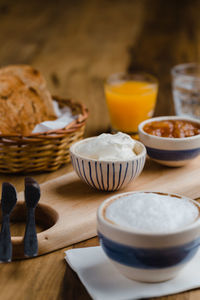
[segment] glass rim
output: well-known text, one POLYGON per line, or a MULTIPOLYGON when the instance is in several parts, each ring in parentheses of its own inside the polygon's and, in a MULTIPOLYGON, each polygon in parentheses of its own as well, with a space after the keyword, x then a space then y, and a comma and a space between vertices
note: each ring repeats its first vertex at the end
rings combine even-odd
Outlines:
POLYGON ((185 63, 177 65, 174 66, 171 70, 171 75, 175 77, 176 76, 181 76, 185 78, 196 80, 196 81, 200 81, 200 75, 199 77, 194 74, 188 74, 184 73, 187 69, 192 68, 196 69, 200 71, 200 63, 190 62, 192 63, 185 63))
POLYGON ((120 72, 114 73, 108 76, 104 83, 109 85, 110 84, 114 83, 114 81, 123 81, 121 82, 129 80, 128 77, 136 80, 138 76, 138 81, 141 80, 141 77, 144 77, 144 82, 148 82, 147 77, 150 80, 149 83, 158 85, 158 79, 153 75, 146 72, 138 71, 136 72, 120 72), (123 76, 124 76, 124 80, 123 80, 123 76), (146 81, 145 79, 146 76, 146 81), (126 78, 127 76, 127 80, 126 78))

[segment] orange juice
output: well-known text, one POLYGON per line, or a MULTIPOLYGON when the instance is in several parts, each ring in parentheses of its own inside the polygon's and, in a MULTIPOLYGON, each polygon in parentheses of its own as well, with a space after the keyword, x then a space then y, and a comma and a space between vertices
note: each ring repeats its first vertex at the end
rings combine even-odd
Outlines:
POLYGON ((146 119, 150 118, 153 114, 156 101, 157 94, 158 88, 157 82, 151 82, 132 80, 128 80, 126 81, 119 81, 111 84, 108 82, 105 86, 105 93, 112 127, 114 130, 121 131, 129 133, 136 133, 139 123, 146 119))

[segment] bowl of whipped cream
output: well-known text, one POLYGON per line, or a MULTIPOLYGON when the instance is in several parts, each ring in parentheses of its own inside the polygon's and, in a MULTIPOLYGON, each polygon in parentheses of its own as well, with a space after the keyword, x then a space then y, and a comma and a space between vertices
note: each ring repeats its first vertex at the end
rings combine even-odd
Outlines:
POLYGON ((96 137, 90 137, 73 144, 70 148, 70 155, 73 167, 80 178, 86 183, 92 187, 104 191, 114 191, 123 188, 137 177, 139 176, 143 169, 146 158, 146 147, 141 143, 133 139, 128 135, 120 132, 116 134, 108 134, 104 133, 96 137))

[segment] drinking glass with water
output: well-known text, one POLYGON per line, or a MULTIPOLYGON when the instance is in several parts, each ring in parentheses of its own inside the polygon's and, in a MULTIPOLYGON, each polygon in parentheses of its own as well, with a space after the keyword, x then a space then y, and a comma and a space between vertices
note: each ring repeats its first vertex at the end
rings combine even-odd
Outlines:
POLYGON ((183 64, 175 66, 172 70, 172 76, 173 96, 176 115, 194 117, 192 118, 200 119, 200 64, 194 63, 189 63, 187 64, 183 64))

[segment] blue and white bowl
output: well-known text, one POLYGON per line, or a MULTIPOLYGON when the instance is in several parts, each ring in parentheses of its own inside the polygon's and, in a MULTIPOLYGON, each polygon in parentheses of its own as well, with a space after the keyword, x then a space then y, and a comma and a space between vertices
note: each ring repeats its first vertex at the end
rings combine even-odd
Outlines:
POLYGON ((146 150, 143 144, 137 141, 136 142, 135 150, 137 154, 132 160, 114 161, 105 161, 87 158, 79 154, 78 151, 79 145, 82 143, 86 143, 96 137, 91 137, 78 142, 74 144, 70 147, 70 155, 72 164, 74 169, 79 177, 90 186, 99 190, 106 191, 114 191, 123 188, 137 177, 139 176, 143 169, 145 163, 146 157, 146 150))
MULTIPOLYGON (((110 201, 123 196, 134 193, 141 193, 139 192, 130 192, 113 196, 103 202, 99 208, 97 214, 97 227, 100 243, 105 253, 111 261, 122 274, 131 279, 144 282, 159 282, 168 280, 176 276, 183 267, 193 258, 197 251, 200 244, 200 217, 191 224, 182 230, 170 233, 163 233, 163 234, 135 232, 129 228, 125 228, 121 226, 108 221, 105 217, 105 210, 110 201)), ((192 201, 200 208, 200 204, 190 199, 188 200, 192 201)), ((180 197, 180 195, 170 194, 180 197)))
POLYGON ((200 121, 191 118, 178 116, 166 116, 164 117, 158 117, 146 120, 141 123, 138 128, 140 141, 146 146, 148 156, 155 161, 161 164, 169 166, 182 166, 186 164, 195 158, 200 154, 200 134, 191 137, 181 138, 168 138, 155 136, 147 133, 142 129, 146 124, 154 121, 177 120, 186 120, 194 122, 200 124, 200 121))

